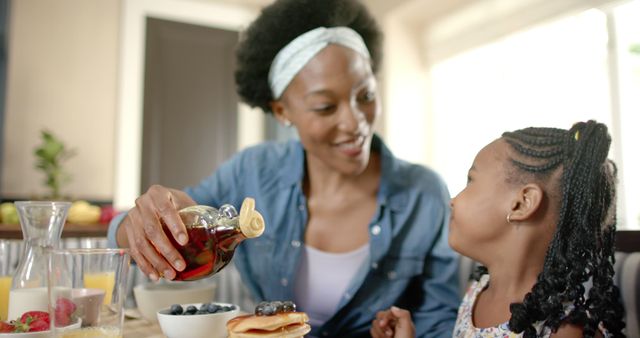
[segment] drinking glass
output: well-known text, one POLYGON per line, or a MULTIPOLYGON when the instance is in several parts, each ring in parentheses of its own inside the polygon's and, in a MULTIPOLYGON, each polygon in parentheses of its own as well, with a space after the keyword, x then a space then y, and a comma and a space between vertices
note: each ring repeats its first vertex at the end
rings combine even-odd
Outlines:
POLYGON ((12 281, 12 277, 10 274, 9 263, 10 265, 9 256, 9 242, 0 239, 0 321, 8 321, 8 308, 9 292, 11 287, 12 281))
POLYGON ((53 336, 57 338, 92 337, 119 338, 123 337, 124 303, 126 295, 127 277, 130 265, 130 255, 126 249, 55 249, 49 251, 48 277, 49 285, 49 309, 53 336))

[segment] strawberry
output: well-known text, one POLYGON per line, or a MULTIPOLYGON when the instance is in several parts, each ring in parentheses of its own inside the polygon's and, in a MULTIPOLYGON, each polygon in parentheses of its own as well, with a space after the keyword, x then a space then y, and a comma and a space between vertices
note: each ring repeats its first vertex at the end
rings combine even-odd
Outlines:
POLYGON ((0 321, 0 333, 5 333, 12 332, 15 330, 15 326, 9 323, 2 321, 0 321))
POLYGON ((71 324, 71 315, 75 312, 76 308, 76 304, 71 301, 70 299, 66 298, 59 298, 56 300, 55 313, 55 320, 56 326, 65 326, 71 324))
POLYGON ((49 330, 50 326, 49 322, 42 319, 36 319, 29 324, 29 328, 28 332, 44 331, 49 330))
POLYGON ((49 314, 48 312, 40 311, 28 311, 23 314, 20 319, 20 322, 25 324, 29 324, 37 320, 41 320, 47 323, 48 325, 50 322, 49 314))
POLYGON ((55 310, 57 314, 59 312, 69 316, 75 312, 76 308, 76 304, 71 301, 70 299, 61 297, 56 300, 56 303, 55 310))

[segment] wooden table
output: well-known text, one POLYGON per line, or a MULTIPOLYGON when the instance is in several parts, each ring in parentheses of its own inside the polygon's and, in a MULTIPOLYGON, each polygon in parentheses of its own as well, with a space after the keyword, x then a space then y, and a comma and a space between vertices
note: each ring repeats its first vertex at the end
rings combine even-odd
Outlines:
POLYGON ((131 319, 125 318, 124 325, 124 333, 123 338, 163 338, 165 337, 157 323, 150 323, 144 319, 131 319))
MULTIPOLYGON (((94 237, 106 237, 108 228, 108 223, 82 224, 76 224, 66 223, 63 228, 62 238, 68 238, 75 237, 73 238, 94 237)), ((19 224, 0 224, 0 239, 22 239, 22 231, 19 224)))

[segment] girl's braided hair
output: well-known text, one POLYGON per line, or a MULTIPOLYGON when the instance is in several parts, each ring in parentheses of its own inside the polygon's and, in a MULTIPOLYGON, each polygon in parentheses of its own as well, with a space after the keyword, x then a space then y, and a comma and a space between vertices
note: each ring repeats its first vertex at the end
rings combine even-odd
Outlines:
POLYGON ((558 196, 559 215, 556 230, 546 254, 543 269, 531 291, 525 295, 522 303, 514 303, 510 305, 511 315, 509 326, 512 331, 523 334, 525 338, 535 338, 537 334, 533 324, 540 321, 555 332, 561 324, 570 323, 584 328, 584 337, 593 337, 601 323, 614 337, 624 337, 623 310, 618 289, 613 283, 616 221, 615 200, 616 166, 607 157, 611 141, 606 125, 593 121, 575 123, 570 130, 550 128, 528 128, 502 134, 511 147, 508 179, 521 181, 533 180, 551 188, 548 194, 558 196), (560 185, 548 181, 561 169, 560 185), (564 307, 569 304, 573 306, 567 316, 564 307), (593 285, 585 292, 585 283, 593 285))

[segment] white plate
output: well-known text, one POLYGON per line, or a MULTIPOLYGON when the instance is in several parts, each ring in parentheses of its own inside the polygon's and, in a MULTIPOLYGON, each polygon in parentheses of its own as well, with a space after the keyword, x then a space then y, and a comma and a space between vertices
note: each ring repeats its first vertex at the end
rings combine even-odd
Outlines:
MULTIPOLYGON (((17 333, 0 333, 0 338, 43 338, 50 337, 50 330, 46 330, 48 331, 29 332, 17 333)), ((80 328, 81 324, 81 321, 78 321, 77 323, 70 325, 64 329, 71 329, 80 328)))

